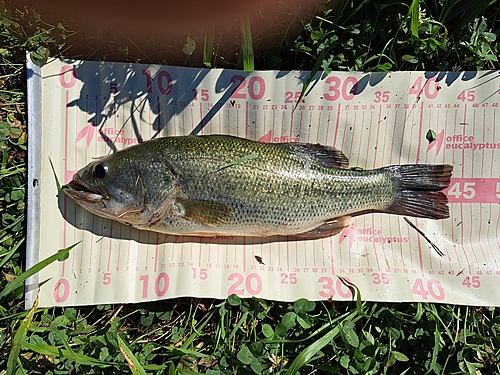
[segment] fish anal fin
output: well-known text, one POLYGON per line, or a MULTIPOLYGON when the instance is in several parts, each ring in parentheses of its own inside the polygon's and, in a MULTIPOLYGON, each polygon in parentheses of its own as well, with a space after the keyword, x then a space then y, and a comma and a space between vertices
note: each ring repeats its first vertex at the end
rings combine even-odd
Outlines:
POLYGON ((204 224, 204 225, 216 227, 230 221, 234 215, 232 209, 226 205, 208 200, 185 199, 179 199, 174 204, 174 211, 180 216, 188 220, 204 224))
POLYGON ((378 209, 377 211, 392 214, 424 218, 437 219, 444 219, 449 218, 449 209, 447 205, 448 200, 445 194, 439 191, 417 191, 405 190, 398 193, 393 203, 385 209, 378 209))
POLYGON ((339 234, 341 232, 351 224, 351 216, 342 216, 330 220, 309 231, 301 233, 294 235, 294 237, 306 239, 323 238, 328 237, 339 234))
POLYGON ((297 151, 308 155, 326 167, 334 167, 344 169, 349 169, 349 161, 346 155, 341 151, 335 148, 330 146, 326 146, 318 144, 296 143, 287 143, 285 144, 297 151))

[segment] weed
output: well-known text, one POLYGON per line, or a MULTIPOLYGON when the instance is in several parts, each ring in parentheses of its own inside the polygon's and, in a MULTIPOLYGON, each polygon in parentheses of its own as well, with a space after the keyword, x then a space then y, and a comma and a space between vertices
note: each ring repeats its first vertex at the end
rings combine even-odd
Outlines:
MULTIPOLYGON (((23 291, 22 280, 34 270, 22 273, 25 228, 26 138, 24 51, 29 49, 40 62, 62 50, 70 32, 60 24, 56 26, 45 24, 35 11, 10 12, 0 0, 0 71, 0 213, 1 217, 0 236, 0 367, 8 374, 111 374, 131 372, 135 374, 153 373, 158 374, 313 374, 500 374, 500 318, 495 308, 405 303, 399 304, 360 302, 316 302, 300 299, 294 303, 241 298, 233 294, 225 300, 185 298, 135 305, 54 308, 22 310, 23 291)), ((338 9, 328 8, 312 23, 305 23, 303 36, 292 45, 287 40, 266 55, 255 58, 269 67, 284 66, 329 71, 333 69, 354 70, 425 69, 473 69, 498 67, 498 31, 495 7, 491 1, 409 1, 397 3, 380 1, 344 2, 338 9), (297 53, 302 58, 288 58, 297 53)), ((214 32, 208 29, 205 41, 203 63, 211 64, 214 32)), ((66 249, 48 260, 56 261, 70 250, 66 249)), ((242 25, 250 47, 249 24, 242 25)), ((245 52, 247 63, 251 65, 251 49, 245 52)), ((232 163, 246 162, 252 157, 246 157, 232 163)), ((431 142, 436 136, 430 132, 427 139, 431 142)))
POLYGON ((304 25, 305 32, 296 42, 295 49, 312 57, 310 67, 314 72, 321 70, 328 74, 332 69, 341 70, 373 70, 378 71, 401 70, 469 70, 498 68, 497 18, 494 16, 490 21, 483 15, 498 14, 498 5, 493 1, 410 1, 395 2, 383 0, 368 2, 344 2, 337 9, 327 8, 315 21, 304 25))

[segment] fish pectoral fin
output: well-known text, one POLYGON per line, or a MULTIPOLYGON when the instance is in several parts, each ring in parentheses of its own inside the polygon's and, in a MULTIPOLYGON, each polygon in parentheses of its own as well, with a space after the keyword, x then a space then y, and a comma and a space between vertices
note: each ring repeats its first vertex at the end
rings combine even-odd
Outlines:
POLYGON ((351 216, 344 216, 335 218, 328 221, 309 231, 300 233, 293 236, 300 238, 309 239, 329 237, 335 235, 339 233, 350 225, 351 221, 351 216))
POLYGON ((214 227, 228 222, 233 218, 234 214, 231 208, 223 204, 205 200, 185 199, 179 199, 174 203, 174 207, 177 214, 188 220, 201 223, 205 225, 212 226, 214 227))

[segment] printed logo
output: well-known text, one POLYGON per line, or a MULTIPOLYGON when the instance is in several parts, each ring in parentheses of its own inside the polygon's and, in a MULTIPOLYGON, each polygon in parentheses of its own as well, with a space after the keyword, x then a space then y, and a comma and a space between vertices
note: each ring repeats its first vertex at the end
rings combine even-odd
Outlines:
POLYGON ((446 143, 445 149, 451 149, 479 151, 491 149, 500 149, 500 142, 476 142, 473 135, 454 134, 445 137, 446 143))
POLYGON ((428 144, 427 149, 427 151, 428 153, 431 149, 435 147, 436 149, 436 153, 437 155, 440 151, 444 140, 444 130, 441 131, 441 132, 436 135, 436 139, 428 144))
POLYGON ((340 244, 346 239, 350 240, 349 241, 349 248, 351 248, 353 243, 355 240, 356 231, 356 227, 354 222, 351 223, 351 224, 340 233, 339 244, 340 244))
POLYGON ((116 145, 116 144, 131 145, 140 143, 139 139, 135 137, 125 137, 124 129, 105 128, 97 130, 97 128, 94 123, 90 123, 79 131, 75 139, 75 144, 79 142, 83 139, 86 139, 86 148, 89 148, 91 143, 94 138, 95 133, 98 132, 100 135, 96 137, 96 141, 102 143, 106 143, 116 145))
POLYGON ((84 127, 77 135, 75 140, 75 144, 82 140, 82 139, 86 138, 86 147, 88 148, 94 136, 94 134, 96 130, 96 128, 93 123, 90 123, 90 124, 84 127))
POLYGON ((369 243, 379 243, 383 244, 400 243, 406 243, 411 240, 407 237, 385 236, 381 229, 376 229, 368 227, 358 229, 356 235, 356 241, 360 242, 369 243))
POLYGON ((269 132, 265 134, 261 137, 260 137, 258 141, 261 142, 266 143, 270 143, 272 139, 272 131, 270 130, 269 132))
POLYGON ((369 227, 361 228, 356 228, 354 221, 350 226, 346 228, 340 233, 339 238, 339 245, 347 239, 349 240, 349 248, 351 248, 354 242, 367 243, 378 243, 382 244, 401 243, 406 243, 411 240, 407 237, 385 236, 382 230, 369 227))
POLYGON ((491 149, 500 149, 500 142, 476 142, 474 135, 454 134, 446 136, 443 129, 439 134, 436 135, 436 139, 428 144, 427 148, 427 152, 434 148, 435 148, 437 155, 443 146, 444 144, 444 148, 448 150, 464 150, 479 151, 491 149))
POLYGON ((298 137, 292 137, 283 135, 279 136, 274 136, 273 138, 273 134, 271 130, 259 138, 258 142, 271 143, 277 143, 296 142, 300 142, 300 138, 298 137))

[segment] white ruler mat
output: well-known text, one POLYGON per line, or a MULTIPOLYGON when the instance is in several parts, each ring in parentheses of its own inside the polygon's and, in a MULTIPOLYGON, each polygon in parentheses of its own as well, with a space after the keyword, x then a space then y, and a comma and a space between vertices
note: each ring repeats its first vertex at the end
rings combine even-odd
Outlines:
MULTIPOLYGON (((499 96, 500 71, 461 72, 333 73, 313 80, 304 100, 294 109, 309 72, 211 70, 151 65, 54 60, 39 69, 29 63, 30 100, 42 104, 41 113, 30 113, 30 147, 41 144, 29 178, 30 196, 40 198, 28 207, 32 228, 28 240, 28 266, 80 241, 66 261, 54 263, 39 273, 39 282, 46 281, 39 290, 40 306, 138 302, 185 296, 226 298, 229 294, 288 301, 300 298, 346 300, 353 299, 351 291, 338 276, 349 280, 359 288, 363 299, 375 301, 419 301, 500 306, 500 125, 499 96), (267 142, 309 142, 335 146, 349 157, 351 166, 371 169, 394 164, 421 163, 453 164, 452 183, 447 191, 451 217, 445 220, 409 219, 444 255, 440 256, 430 243, 401 217, 385 214, 370 214, 356 217, 351 226, 339 235, 318 240, 298 240, 290 238, 208 238, 170 236, 135 229, 91 214, 58 192, 49 159, 53 162, 57 176, 67 184, 75 172, 96 158, 153 137, 191 134, 227 134, 267 142), (430 128, 437 138, 431 143, 425 138, 430 128)), ((27 292, 28 306, 36 296, 36 280, 32 279, 27 292)))

